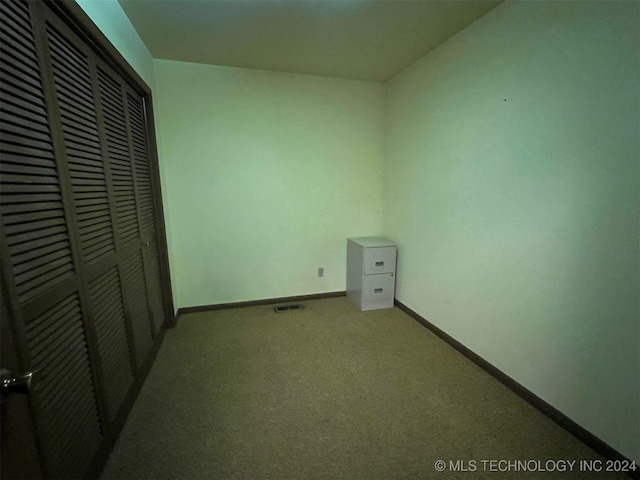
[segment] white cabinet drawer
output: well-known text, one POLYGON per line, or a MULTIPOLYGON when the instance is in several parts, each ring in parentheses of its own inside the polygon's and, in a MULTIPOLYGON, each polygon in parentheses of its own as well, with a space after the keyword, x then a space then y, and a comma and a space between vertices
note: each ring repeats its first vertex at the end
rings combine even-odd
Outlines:
POLYGON ((367 275, 363 277, 362 298, 364 301, 379 300, 393 298, 394 294, 394 281, 395 279, 394 274, 390 273, 389 274, 367 275))
POLYGON ((372 275, 386 273, 392 273, 395 271, 396 253, 396 247, 380 247, 376 248, 368 248, 364 250, 364 275, 372 275))

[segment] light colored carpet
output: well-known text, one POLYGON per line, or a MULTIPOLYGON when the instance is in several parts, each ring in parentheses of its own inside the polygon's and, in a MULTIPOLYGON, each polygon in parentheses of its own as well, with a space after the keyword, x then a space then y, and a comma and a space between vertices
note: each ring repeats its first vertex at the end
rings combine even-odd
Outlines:
POLYGON ((623 474, 581 472, 577 462, 571 472, 517 472, 503 463, 489 464, 482 460, 534 460, 549 468, 548 460, 597 460, 602 458, 397 308, 362 313, 344 297, 302 302, 306 309, 275 314, 272 305, 184 315, 175 329, 167 332, 161 350, 102 475, 102 479, 470 479, 474 478, 627 479, 623 474), (438 473, 434 462, 444 459, 447 469, 438 473), (460 461, 457 467, 475 471, 451 472, 452 462, 460 461), (491 471, 493 466, 511 471, 491 471))

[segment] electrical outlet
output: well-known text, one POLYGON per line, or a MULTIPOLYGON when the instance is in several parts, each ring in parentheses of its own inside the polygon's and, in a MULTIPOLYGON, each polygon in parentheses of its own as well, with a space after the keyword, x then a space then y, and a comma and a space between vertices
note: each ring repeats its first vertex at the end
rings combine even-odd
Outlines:
POLYGON ((323 277, 324 275, 324 267, 318 267, 318 271, 317 276, 319 277, 323 277))

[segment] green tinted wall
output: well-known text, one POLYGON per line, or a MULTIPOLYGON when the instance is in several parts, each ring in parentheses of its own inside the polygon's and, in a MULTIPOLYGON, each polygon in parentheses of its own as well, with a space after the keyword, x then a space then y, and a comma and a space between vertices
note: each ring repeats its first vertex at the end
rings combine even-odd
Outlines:
POLYGON ((346 290, 346 237, 379 234, 381 219, 383 86, 375 83, 167 61, 155 60, 157 116, 172 270, 177 306, 183 307, 346 290), (317 278, 317 267, 325 268, 325 277, 317 278))
POLYGON ((640 50, 639 46, 640 6, 637 2, 543 2, 506 2, 394 78, 388 86, 384 172, 383 233, 399 243, 397 298, 625 455, 640 459, 640 359, 639 272, 640 50))

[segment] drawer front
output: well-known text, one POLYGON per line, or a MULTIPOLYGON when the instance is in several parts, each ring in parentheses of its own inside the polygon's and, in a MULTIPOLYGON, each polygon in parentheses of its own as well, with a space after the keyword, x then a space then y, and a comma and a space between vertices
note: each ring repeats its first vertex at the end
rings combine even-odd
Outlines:
POLYGON ((393 299, 394 295, 394 284, 395 278, 393 274, 381 274, 377 275, 363 276, 362 300, 367 301, 387 299, 393 299))
POLYGON ((394 298, 386 298, 388 299, 370 300, 366 300, 362 302, 361 309, 363 311, 375 310, 382 309, 393 308, 394 304, 394 298))
POLYGON ((380 247, 376 248, 368 248, 364 250, 364 274, 367 275, 387 273, 392 273, 395 271, 396 251, 396 247, 380 247))

